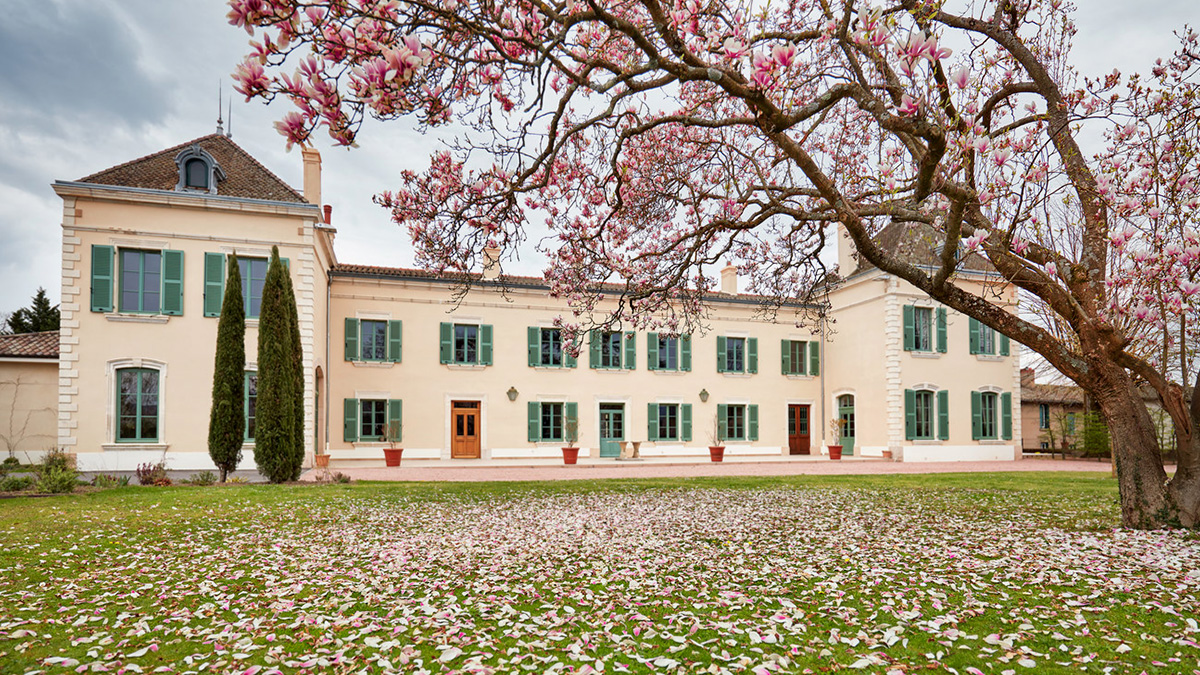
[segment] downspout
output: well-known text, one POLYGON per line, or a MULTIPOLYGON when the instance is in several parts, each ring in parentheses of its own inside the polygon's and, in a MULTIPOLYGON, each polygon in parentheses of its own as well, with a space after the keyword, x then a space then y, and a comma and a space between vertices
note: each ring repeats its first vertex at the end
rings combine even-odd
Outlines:
POLYGON ((331 338, 330 319, 331 285, 332 279, 331 270, 326 270, 327 291, 325 316, 326 332, 326 356, 325 389, 324 394, 326 402, 325 412, 324 441, 325 446, 322 450, 328 454, 329 446, 330 395, 332 374, 333 370, 330 366, 331 351, 330 342, 331 338))
POLYGON ((820 330, 819 334, 820 364, 819 374, 820 386, 820 408, 821 412, 820 423, 822 431, 821 437, 824 442, 825 434, 828 427, 826 413, 826 399, 825 380, 829 365, 829 361, 825 338, 826 313, 822 312, 820 316, 820 330))

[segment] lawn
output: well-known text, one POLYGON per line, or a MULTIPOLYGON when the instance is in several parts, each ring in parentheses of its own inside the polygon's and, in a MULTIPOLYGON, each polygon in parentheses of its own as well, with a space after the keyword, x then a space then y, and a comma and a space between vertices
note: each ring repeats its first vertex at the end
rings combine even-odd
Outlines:
POLYGON ((455 484, 394 484, 124 488, 68 497, 0 500, 0 672, 427 672, 431 673, 824 672, 848 669, 871 673, 1200 673, 1200 538, 1191 533, 1117 530, 1116 483, 1104 474, 962 474, 958 475, 455 484))

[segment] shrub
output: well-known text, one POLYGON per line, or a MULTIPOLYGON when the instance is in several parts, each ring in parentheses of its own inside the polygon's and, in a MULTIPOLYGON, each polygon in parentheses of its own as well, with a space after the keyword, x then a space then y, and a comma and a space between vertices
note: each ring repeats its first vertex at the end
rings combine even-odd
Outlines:
POLYGON ((166 469, 165 462, 161 461, 156 464, 147 463, 141 464, 137 467, 136 474, 139 484, 142 485, 167 486, 172 485, 172 481, 167 474, 166 469))
POLYGON ((20 466, 20 462, 15 456, 11 456, 4 459, 3 462, 0 462, 0 466, 9 470, 18 468, 20 466))
POLYGON ((228 474, 236 469, 242 457, 242 447, 245 431, 245 420, 243 408, 245 371, 245 315, 242 296, 242 287, 237 256, 232 254, 229 258, 225 289, 217 333, 208 442, 209 455, 220 472, 220 478, 223 482, 228 474))
POLYGON ((245 477, 239 476, 235 476, 229 478, 227 482, 235 484, 246 484, 249 482, 245 477))
POLYGON ((105 474, 99 474, 92 478, 91 484, 95 487, 100 488, 111 488, 127 486, 130 480, 129 476, 120 476, 105 474))
POLYGON ((202 472, 192 474, 185 482, 192 485, 203 486, 210 486, 216 483, 218 478, 212 471, 204 471, 202 472))
POLYGON ((352 479, 347 475, 340 472, 335 472, 331 474, 327 471, 316 477, 316 481, 320 483, 332 483, 347 484, 352 482, 352 479))
POLYGON ((75 470, 75 463, 74 458, 61 449, 56 447, 46 452, 42 459, 41 466, 41 470, 52 470, 67 469, 73 471, 75 470))
POLYGON ((34 483, 33 477, 24 476, 9 476, 0 478, 0 492, 19 492, 29 489, 34 483))
POLYGON ((78 484, 78 475, 76 470, 56 465, 49 468, 43 467, 38 473, 36 488, 39 492, 50 493, 72 493, 78 484))

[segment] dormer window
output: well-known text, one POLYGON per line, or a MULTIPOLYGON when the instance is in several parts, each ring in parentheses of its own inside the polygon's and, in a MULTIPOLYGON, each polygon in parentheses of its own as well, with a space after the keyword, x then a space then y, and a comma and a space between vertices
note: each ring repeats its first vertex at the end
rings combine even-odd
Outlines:
POLYGON ((192 189, 208 189, 209 185, 209 165, 203 160, 198 158, 194 158, 187 161, 185 165, 185 187, 192 189))
POLYGON ((175 189, 179 191, 200 191, 212 194, 217 194, 218 182, 225 179, 225 174, 214 158, 206 151, 197 145, 193 145, 181 151, 176 157, 175 161, 179 171, 179 179, 175 189))

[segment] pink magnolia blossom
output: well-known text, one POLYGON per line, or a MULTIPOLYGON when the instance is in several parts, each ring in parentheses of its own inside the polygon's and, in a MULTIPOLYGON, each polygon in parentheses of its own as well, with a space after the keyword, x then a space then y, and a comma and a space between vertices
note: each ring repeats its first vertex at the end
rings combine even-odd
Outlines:
POLYGON ((898 111, 905 116, 912 116, 917 115, 920 111, 920 106, 918 102, 913 99, 910 95, 904 94, 898 111))

